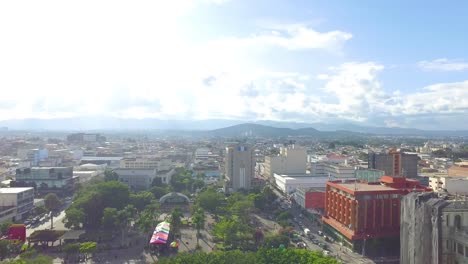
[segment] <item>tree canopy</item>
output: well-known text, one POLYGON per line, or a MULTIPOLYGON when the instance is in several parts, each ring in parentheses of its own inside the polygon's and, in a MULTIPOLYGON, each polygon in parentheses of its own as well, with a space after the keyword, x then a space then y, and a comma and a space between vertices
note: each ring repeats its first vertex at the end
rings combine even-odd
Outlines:
POLYGON ((174 257, 170 258, 163 258, 157 263, 166 264, 172 263, 179 264, 216 264, 258 264, 262 263, 267 264, 285 263, 306 264, 335 264, 339 263, 337 260, 330 257, 323 256, 320 252, 297 249, 271 249, 263 248, 256 252, 245 252, 237 250, 227 251, 215 251, 210 253, 198 252, 193 254, 181 253, 174 257))
POLYGON ((81 223, 84 228, 96 228, 100 227, 102 222, 104 209, 107 208, 114 208, 117 210, 121 210, 130 203, 130 193, 127 185, 114 181, 109 181, 107 182, 102 182, 95 184, 89 184, 81 188, 77 191, 75 201, 66 211, 66 216, 65 223, 69 226, 73 226, 78 227, 81 223))

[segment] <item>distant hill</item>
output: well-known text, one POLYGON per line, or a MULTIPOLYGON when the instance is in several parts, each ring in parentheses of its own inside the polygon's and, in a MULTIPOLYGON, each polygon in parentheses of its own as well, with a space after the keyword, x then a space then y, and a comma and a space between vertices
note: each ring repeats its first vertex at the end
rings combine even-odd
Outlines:
POLYGON ((457 136, 468 137, 468 131, 462 130, 458 131, 448 130, 423 130, 411 128, 385 127, 380 127, 366 126, 354 123, 310 123, 288 122, 265 120, 260 120, 247 123, 243 120, 214 119, 202 120, 165 120, 152 118, 136 119, 130 119, 106 117, 80 117, 78 118, 39 119, 5 120, 0 122, 0 127, 7 127, 11 130, 34 130, 89 131, 95 130, 104 131, 109 130, 113 131, 130 130, 158 130, 171 131, 175 134, 187 134, 183 131, 192 131, 189 134, 203 134, 208 131, 213 135, 219 135, 216 131, 228 133, 231 135, 239 135, 243 133, 248 133, 251 129, 254 134, 269 136, 289 136, 312 135, 325 137, 330 136, 334 136, 329 132, 335 132, 340 135, 344 135, 348 132, 381 135, 420 136, 432 136, 436 137, 457 136), (226 130, 222 129, 230 128, 226 130))
POLYGON ((348 132, 344 134, 339 131, 335 132, 322 132, 317 130, 313 128, 306 128, 296 129, 275 127, 263 125, 252 123, 246 123, 223 128, 214 130, 206 132, 206 135, 222 137, 254 136, 263 137, 277 137, 300 136, 305 136, 309 137, 311 136, 319 138, 335 137, 338 136, 358 134, 359 133, 348 132))

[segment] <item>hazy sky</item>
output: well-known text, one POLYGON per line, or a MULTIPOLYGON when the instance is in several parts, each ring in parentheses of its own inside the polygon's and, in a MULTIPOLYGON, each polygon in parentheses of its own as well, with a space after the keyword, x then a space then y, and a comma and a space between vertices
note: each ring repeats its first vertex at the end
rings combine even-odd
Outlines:
POLYGON ((445 129, 468 129, 468 1, 324 1, 262 0, 81 1, 0 1, 0 119, 45 118, 81 116, 112 116, 133 118, 194 119, 223 118, 253 120, 261 119, 312 122, 352 121, 375 125, 445 129))

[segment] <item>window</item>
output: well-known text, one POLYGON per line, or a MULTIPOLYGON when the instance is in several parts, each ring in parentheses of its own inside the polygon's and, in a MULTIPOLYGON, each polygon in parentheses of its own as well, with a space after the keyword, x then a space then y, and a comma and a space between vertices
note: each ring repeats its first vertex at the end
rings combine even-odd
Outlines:
POLYGON ((457 253, 463 256, 464 254, 463 249, 464 251, 464 246, 462 244, 458 243, 457 244, 457 253))
POLYGON ((448 217, 451 215, 447 214, 446 217, 446 226, 449 226, 449 222, 450 218, 448 217))
POLYGON ((454 220, 454 224, 457 230, 460 230, 461 228, 461 217, 460 215, 456 215, 454 220))

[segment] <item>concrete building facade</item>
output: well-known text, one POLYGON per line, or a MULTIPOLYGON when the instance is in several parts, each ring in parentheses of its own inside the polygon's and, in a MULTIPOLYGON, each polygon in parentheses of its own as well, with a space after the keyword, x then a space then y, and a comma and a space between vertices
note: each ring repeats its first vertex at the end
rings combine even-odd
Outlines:
POLYGON ((361 182, 354 180, 329 181, 327 184, 325 206, 325 215, 322 219, 324 223, 324 228, 326 232, 337 239, 341 240, 347 246, 364 254, 375 255, 393 255, 398 254, 399 248, 400 222, 400 201, 403 196, 410 192, 426 192, 431 191, 429 188, 422 186, 415 180, 410 180, 400 177, 396 177, 382 176, 381 182, 373 183, 361 182), (387 252, 380 252, 384 248, 387 252), (368 248, 366 252, 366 240, 368 248))
POLYGON ((52 192, 63 193, 72 190, 74 182, 73 171, 73 167, 34 167, 30 168, 24 168, 16 170, 16 182, 20 182, 24 183, 29 186, 33 186, 37 187, 39 192, 52 192))
POLYGON ((411 193, 402 199, 402 210, 400 238, 400 263, 425 264, 435 264, 442 263, 447 264, 468 263, 468 201, 449 195, 443 195, 432 193, 411 193))
POLYGON ((352 166, 348 166, 343 164, 339 164, 327 162, 314 162, 312 163, 311 164, 311 174, 314 176, 328 177, 331 179, 350 178, 354 178, 355 176, 355 168, 352 166))
POLYGON ((325 188, 312 188, 300 187, 296 189, 295 196, 295 200, 298 205, 305 209, 309 209, 322 210, 325 208, 325 188))
MULTIPOLYGON (((150 188, 153 181, 156 177, 157 173, 156 169, 140 169, 124 168, 119 169, 115 169, 114 171, 118 176, 118 181, 127 185, 128 185, 131 190, 136 191, 146 190, 150 188)), ((162 183, 167 184, 170 182, 166 179, 162 183)))
POLYGON ((275 172, 274 177, 275 181, 275 185, 285 194, 290 194, 295 192, 297 188, 301 187, 310 188, 325 188, 326 183, 329 179, 328 177, 312 176, 308 174, 276 174, 275 172))
POLYGON ((368 157, 368 167, 371 169, 375 169, 384 171, 387 176, 399 177, 414 178, 418 177, 418 165, 419 157, 415 154, 411 154, 401 153, 391 149, 388 153, 369 153, 368 157))
POLYGON ((227 147, 226 150, 225 166, 225 170, 226 190, 231 188, 235 191, 242 189, 250 189, 254 176, 255 170, 255 164, 253 152, 253 148, 249 145, 236 144, 227 147))
POLYGON ((274 173, 281 174, 302 174, 306 173, 307 154, 304 148, 297 147, 294 145, 288 145, 290 146, 281 147, 279 155, 275 156, 265 156, 265 175, 271 180, 273 180, 274 173))
POLYGON ((435 192, 445 192, 453 194, 457 194, 468 195, 468 178, 456 177, 433 176, 429 178, 429 187, 435 192))
POLYGON ((30 187, 23 187, 21 188, 0 188, 0 220, 21 220, 25 214, 29 212, 34 206, 34 188, 30 187))

